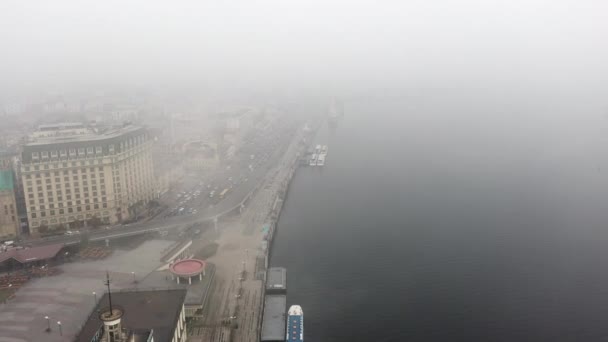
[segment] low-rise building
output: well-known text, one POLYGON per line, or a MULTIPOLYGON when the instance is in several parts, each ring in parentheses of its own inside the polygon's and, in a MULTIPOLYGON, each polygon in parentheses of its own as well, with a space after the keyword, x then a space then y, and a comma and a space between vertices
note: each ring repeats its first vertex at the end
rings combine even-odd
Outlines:
POLYGON ((173 289, 171 290, 143 290, 119 292, 112 292, 110 297, 107 292, 100 300, 75 340, 77 342, 120 342, 143 341, 166 342, 185 342, 187 339, 186 318, 184 306, 184 301, 186 297, 186 290, 173 289))

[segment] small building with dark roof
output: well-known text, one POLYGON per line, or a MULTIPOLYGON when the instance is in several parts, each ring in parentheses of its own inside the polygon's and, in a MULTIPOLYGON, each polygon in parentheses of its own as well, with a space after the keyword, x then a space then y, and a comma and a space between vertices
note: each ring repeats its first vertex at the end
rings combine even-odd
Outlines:
POLYGON ((167 342, 186 342, 187 334, 184 304, 187 290, 181 289, 169 289, 167 290, 147 290, 112 292, 111 296, 112 306, 111 312, 109 297, 107 293, 100 299, 92 313, 75 339, 76 342, 97 342, 114 340, 111 342, 142 341, 167 342))
POLYGON ((270 267, 267 272, 266 291, 267 294, 286 294, 287 290, 287 286, 286 275, 287 272, 286 268, 280 267, 270 267))

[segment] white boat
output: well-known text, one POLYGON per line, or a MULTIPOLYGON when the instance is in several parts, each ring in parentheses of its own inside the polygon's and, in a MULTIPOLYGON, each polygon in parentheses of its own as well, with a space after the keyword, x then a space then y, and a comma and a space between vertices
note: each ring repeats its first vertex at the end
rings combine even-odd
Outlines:
POLYGON ((328 146, 327 145, 323 145, 321 149, 321 153, 326 154, 327 154, 328 148, 328 146))
POLYGON ((304 342, 304 321, 303 317, 304 315, 301 306, 297 305, 292 305, 288 311, 288 320, 287 324, 286 341, 291 342, 304 342))
POLYGON ((317 154, 312 154, 309 165, 312 166, 316 166, 317 164, 317 158, 318 158, 317 154))
POLYGON ((316 166, 323 166, 325 164, 325 160, 326 154, 320 154, 318 157, 316 166))
POLYGON ((317 154, 321 152, 322 145, 321 147, 321 145, 317 145, 315 149, 315 153, 317 153, 317 154))

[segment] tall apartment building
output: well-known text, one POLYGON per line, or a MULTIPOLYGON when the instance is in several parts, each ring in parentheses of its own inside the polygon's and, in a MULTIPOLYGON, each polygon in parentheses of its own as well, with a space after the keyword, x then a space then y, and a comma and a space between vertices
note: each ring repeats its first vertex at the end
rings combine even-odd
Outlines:
POLYGON ((19 227, 19 218, 17 214, 17 207, 15 193, 14 174, 12 168, 11 155, 0 152, 0 239, 8 239, 16 237, 18 235, 19 227))
POLYGON ((156 195, 151 152, 152 140, 147 130, 142 127, 129 125, 104 131, 88 129, 84 133, 81 128, 75 129, 75 125, 44 125, 44 134, 33 134, 30 142, 23 147, 21 169, 30 233, 36 234, 41 226, 52 227, 62 225, 70 227, 97 216, 104 224, 111 224, 129 219, 141 213, 147 204, 156 195))

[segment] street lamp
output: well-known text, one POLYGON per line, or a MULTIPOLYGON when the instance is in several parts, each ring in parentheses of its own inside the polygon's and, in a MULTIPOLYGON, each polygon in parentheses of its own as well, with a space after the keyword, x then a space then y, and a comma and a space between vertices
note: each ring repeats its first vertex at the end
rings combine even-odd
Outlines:
POLYGON ((135 272, 131 272, 133 279, 133 283, 137 283, 135 275, 135 272))
POLYGON ((45 319, 47 323, 47 327, 45 331, 48 332, 52 331, 51 330, 50 321, 49 316, 45 316, 45 319))
POLYGON ((62 336, 62 326, 60 321, 57 322, 59 328, 60 336, 62 336))
POLYGON ((97 300, 97 296, 95 291, 91 293, 94 295, 94 303, 96 306, 97 300))

